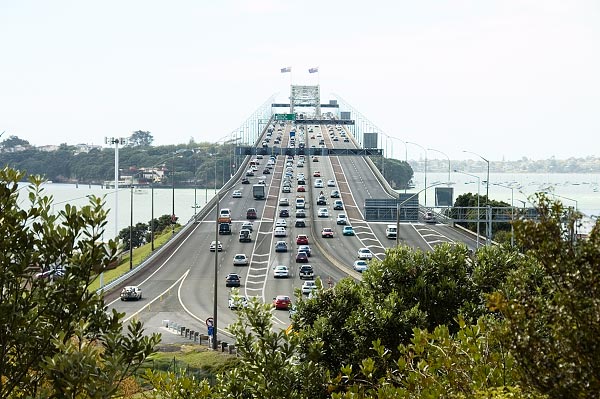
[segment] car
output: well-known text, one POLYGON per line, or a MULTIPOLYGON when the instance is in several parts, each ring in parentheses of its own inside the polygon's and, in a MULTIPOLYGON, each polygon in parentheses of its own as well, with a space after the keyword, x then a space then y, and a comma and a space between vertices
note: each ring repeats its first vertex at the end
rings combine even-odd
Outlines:
POLYGON ((329 217, 328 209, 326 208, 319 208, 317 216, 320 218, 324 218, 329 217))
POLYGON ((286 209, 281 209, 279 213, 279 217, 289 217, 289 211, 286 209))
POLYGON ((120 296, 121 301, 130 300, 141 300, 142 298, 142 289, 137 286, 127 286, 122 289, 120 296))
POLYGON ((256 219, 257 217, 257 212, 255 208, 249 208, 247 209, 246 218, 249 219, 256 219))
POLYGON ((230 235, 231 233, 231 225, 228 223, 220 223, 219 226, 219 234, 222 235, 230 235))
POLYGON ((348 137, 344 137, 343 142, 347 143, 348 141, 349 143, 349 138, 348 137))
POLYGON ((369 260, 373 258, 373 255, 369 248, 361 248, 357 251, 357 255, 358 259, 365 260, 369 260))
POLYGON ((318 289, 318 288, 315 281, 313 280, 308 280, 303 283, 301 288, 302 294, 308 295, 309 294, 314 291, 318 289))
POLYGON ((354 270, 362 273, 368 269, 368 264, 366 260, 358 260, 354 262, 353 267, 354 270))
POLYGON ((248 300, 246 296, 237 295, 233 295, 229 297, 228 301, 228 305, 229 309, 235 310, 235 309, 247 307, 248 305, 248 300))
POLYGON ((242 223, 241 230, 245 229, 251 231, 252 233, 253 229, 253 223, 249 221, 246 221, 242 223))
POLYGON ((297 188, 297 192, 304 192, 306 191, 306 187, 303 185, 299 185, 297 188))
POLYGON ((282 192, 283 193, 291 193, 291 187, 289 186, 284 186, 283 185, 281 193, 282 192))
MULTIPOLYGON (((214 252, 217 246, 217 242, 213 240, 210 245, 210 252, 214 252)), ((222 244, 219 240, 218 245, 218 251, 221 252, 223 248, 222 244)))
POLYGON ((66 273, 66 268, 63 266, 58 266, 54 265, 47 268, 44 268, 42 271, 35 274, 35 278, 38 279, 46 279, 55 280, 53 279, 64 277, 66 273))
POLYGON ((253 177, 255 175, 253 170, 252 169, 248 169, 250 170, 247 170, 246 175, 245 173, 246 177, 253 177))
POLYGON ((300 187, 300 185, 304 186, 306 185, 306 181, 305 178, 302 178, 297 180, 297 183, 300 187))
POLYGON ((263 171, 263 175, 269 174, 271 173, 269 168, 267 166, 263 171))
POLYGON ((425 212, 424 219, 425 223, 436 223, 436 219, 434 213, 430 211, 426 211, 428 212, 425 212))
POLYGON ((273 234, 275 238, 276 237, 286 237, 287 235, 286 228, 284 227, 276 227, 273 234))
POLYGON ((284 197, 279 199, 279 206, 289 206, 289 199, 284 197))
POLYGON ((333 238, 334 234, 333 229, 329 228, 323 228, 321 234, 322 238, 333 238))
POLYGON ((226 287, 240 287, 241 283, 241 280, 239 275, 235 273, 229 273, 226 277, 225 281, 226 283, 226 287))
POLYGON ((306 218, 306 214, 305 210, 301 209, 297 209, 299 210, 296 210, 295 217, 298 218, 306 218))
POLYGON ((288 248, 287 243, 284 241, 277 241, 275 247, 275 251, 278 252, 287 252, 288 248))
POLYGON ((273 273, 273 277, 276 278, 288 278, 289 276, 289 270, 287 266, 283 265, 279 265, 274 268, 273 273))
POLYGON ((306 245, 299 245, 298 249, 299 253, 301 251, 306 253, 309 258, 311 255, 311 250, 310 246, 305 244, 306 245))
POLYGON ((322 188, 324 187, 323 182, 321 179, 317 179, 316 181, 315 179, 314 186, 316 188, 322 188))
POLYGON ((336 224, 341 225, 346 225, 347 223, 347 215, 342 213, 337 215, 336 224))
POLYGON ((251 234, 250 230, 245 229, 241 229, 239 235, 239 242, 251 242, 251 234))
POLYGON ((287 223, 285 219, 277 219, 276 224, 275 222, 275 227, 281 227, 285 228, 287 227, 287 223))
POLYGON ((244 184, 250 184, 250 182, 248 178, 247 177, 243 177, 241 180, 241 183, 244 184))
POLYGON ((296 244, 299 245, 308 245, 308 236, 305 234, 298 234, 296 238, 296 244))
POLYGON ((342 200, 335 200, 334 203, 333 209, 336 210, 343 210, 344 208, 342 200))
POLYGON ((300 279, 307 279, 311 280, 314 279, 314 271, 312 266, 308 264, 305 264, 300 267, 299 271, 299 275, 300 279))
POLYGON ((233 258, 233 265, 236 266, 244 266, 249 264, 249 262, 248 257, 244 254, 235 254, 233 258))
POLYGON ((232 197, 235 198, 242 198, 242 194, 241 190, 234 190, 232 193, 232 197))
POLYGON ((325 205, 327 204, 326 199, 324 195, 320 195, 317 200, 317 205, 325 205))
POLYGON ((339 141, 338 137, 336 136, 334 136, 333 139, 333 141, 339 141))
POLYGON ((321 175, 320 171, 314 171, 313 173, 313 177, 321 177, 321 175))
POLYGON ((296 263, 307 263, 309 262, 308 255, 304 252, 303 251, 299 251, 297 254, 295 259, 296 263))
POLYGON ((299 219, 295 221, 295 227, 299 228, 303 228, 306 227, 306 224, 304 220, 303 219, 299 219))
POLYGON ((273 298, 273 306, 278 310, 284 309, 282 310, 288 310, 292 305, 291 299, 289 296, 283 295, 279 295, 273 298))
POLYGON ((319 162, 319 161, 318 157, 314 156, 313 155, 312 161, 315 162, 319 162))
POLYGON ((340 198, 340 192, 337 190, 332 190, 330 194, 330 197, 333 198, 340 198))
POLYGON ((335 187, 336 185, 335 181, 331 179, 327 181, 327 186, 330 187, 335 187))
POLYGON ((352 226, 344 226, 343 231, 342 229, 342 234, 345 236, 354 236, 355 234, 355 233, 352 226))

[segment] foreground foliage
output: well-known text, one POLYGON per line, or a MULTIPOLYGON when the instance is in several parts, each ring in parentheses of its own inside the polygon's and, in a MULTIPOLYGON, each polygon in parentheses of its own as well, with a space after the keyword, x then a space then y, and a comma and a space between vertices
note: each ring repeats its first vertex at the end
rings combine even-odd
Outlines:
POLYGON ((115 312, 109 314, 101 296, 88 291, 89 285, 106 266, 114 261, 117 251, 117 242, 101 243, 100 239, 106 223, 106 212, 100 199, 92 198, 89 205, 79 209, 68 205, 56 215, 51 214, 52 198, 43 196, 40 178, 31 177, 28 185, 19 184, 25 175, 6 167, 0 173, 0 398, 24 397, 43 398, 89 397, 94 398, 110 397, 118 392, 120 384, 136 370, 152 352, 159 336, 145 337, 141 323, 132 321, 123 332, 122 315, 115 312), (18 190, 29 190, 29 203, 27 207, 19 207, 18 190))

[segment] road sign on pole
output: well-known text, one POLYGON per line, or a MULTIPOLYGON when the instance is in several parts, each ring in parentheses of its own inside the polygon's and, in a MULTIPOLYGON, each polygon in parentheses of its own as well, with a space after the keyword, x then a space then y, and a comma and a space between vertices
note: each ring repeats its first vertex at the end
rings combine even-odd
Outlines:
POLYGON ((288 113, 284 114, 275 114, 275 118, 274 119, 279 121, 284 120, 295 121, 296 119, 296 114, 294 113, 288 113))

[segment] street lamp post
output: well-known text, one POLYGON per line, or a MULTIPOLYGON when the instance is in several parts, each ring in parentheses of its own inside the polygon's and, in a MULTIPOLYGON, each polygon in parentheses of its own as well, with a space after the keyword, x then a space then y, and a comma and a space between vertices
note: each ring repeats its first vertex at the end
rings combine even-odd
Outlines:
MULTIPOLYGON (((219 222, 218 224, 220 209, 220 201, 219 194, 220 193, 216 192, 217 201, 216 202, 215 239, 215 251, 214 262, 214 286, 213 309, 213 328, 212 347, 213 351, 217 349, 217 315, 218 309, 217 305, 218 297, 218 259, 219 229, 219 222)), ((216 165, 217 159, 215 155, 215 172, 216 170, 216 165)), ((216 172, 215 174, 215 182, 216 180, 216 172)))
POLYGON ((172 213, 171 217, 172 231, 173 236, 175 233, 175 156, 177 152, 176 150, 174 153, 173 151, 172 174, 172 213))
POLYGON ((473 177, 477 179, 478 181, 477 205, 477 220, 476 233, 477 235, 476 246, 477 250, 479 248, 480 226, 480 177, 469 173, 457 170, 454 170, 455 173, 459 173, 473 177))
POLYGON ((423 189, 413 194, 400 203, 397 203, 396 212, 396 246, 399 246, 399 240, 400 220, 400 215, 399 217, 400 211, 400 207, 404 205, 407 202, 427 189, 442 184, 440 183, 435 183, 430 186, 423 189))
POLYGON ((427 207, 427 156, 427 149, 424 147, 416 143, 407 141, 404 143, 409 144, 411 144, 419 147, 423 150, 425 154, 424 175, 424 188, 425 186, 424 193, 424 206, 427 207))
MULTIPOLYGON (((487 163, 487 167, 486 188, 486 205, 490 204, 489 203, 489 186, 490 182, 489 180, 490 166, 490 161, 477 153, 471 151, 463 150, 463 152, 472 154, 477 156, 487 163)), ((486 244, 489 244, 491 239, 491 214, 488 219, 488 222, 486 236, 486 244)))
POLYGON ((448 180, 447 182, 450 187, 450 181, 451 181, 450 177, 451 167, 451 162, 449 156, 445 153, 439 150, 432 148, 427 148, 427 151, 433 151, 441 154, 445 156, 448 160, 448 180))

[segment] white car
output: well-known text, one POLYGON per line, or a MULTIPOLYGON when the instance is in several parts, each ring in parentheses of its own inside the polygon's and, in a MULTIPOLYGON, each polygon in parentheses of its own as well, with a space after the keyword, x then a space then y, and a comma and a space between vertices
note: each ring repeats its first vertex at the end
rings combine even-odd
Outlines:
MULTIPOLYGON (((210 245, 210 252, 214 252, 216 247, 217 247, 217 242, 213 240, 210 245)), ((218 245, 218 250, 220 253, 223 249, 222 243, 219 240, 218 245)))
POLYGON ((317 188, 322 188, 324 187, 322 179, 317 179, 316 181, 315 179, 314 187, 317 188))
POLYGON ((307 295, 309 294, 315 290, 319 289, 318 288, 315 281, 311 280, 304 281, 301 288, 302 293, 307 295))
POLYGON ((327 182, 327 186, 330 187, 335 187, 336 185, 334 180, 328 180, 327 182))
POLYGON ((368 264, 366 260, 359 260, 355 261, 353 266, 354 270, 362 273, 368 269, 368 264))
POLYGON ((276 227, 274 231, 274 237, 286 237, 287 235, 285 227, 276 227))
POLYGON ((360 248, 357 253, 358 257, 358 259, 363 260, 369 260, 373 258, 373 255, 369 248, 360 248))
POLYGON ((318 217, 329 217, 328 209, 326 208, 319 208, 318 213, 318 217))
POLYGON ((347 218, 346 214, 342 214, 344 213, 337 215, 336 223, 339 225, 346 225, 347 223, 347 218))
POLYGON ((247 297, 238 295, 233 295, 235 296, 230 296, 228 300, 228 307, 233 310, 234 309, 243 308, 248 306, 248 302, 247 297))
POLYGON ((289 276, 289 270, 287 266, 283 265, 280 265, 276 266, 273 272, 274 279, 275 278, 288 278, 289 276))
POLYGON ((276 227, 287 227, 287 223, 285 219, 277 219, 275 226, 276 227))
POLYGON ((235 198, 242 198, 242 194, 241 190, 234 190, 232 193, 232 197, 235 198))
POLYGON ((233 258, 233 265, 236 266, 244 266, 249 264, 249 261, 246 255, 244 254, 235 254, 233 258))
POLYGON ((243 222, 240 230, 244 230, 244 229, 248 230, 252 232, 253 230, 253 223, 249 221, 245 221, 247 222, 243 222))
POLYGON ((279 203, 280 206, 289 206, 289 199, 287 198, 280 198, 279 203))

